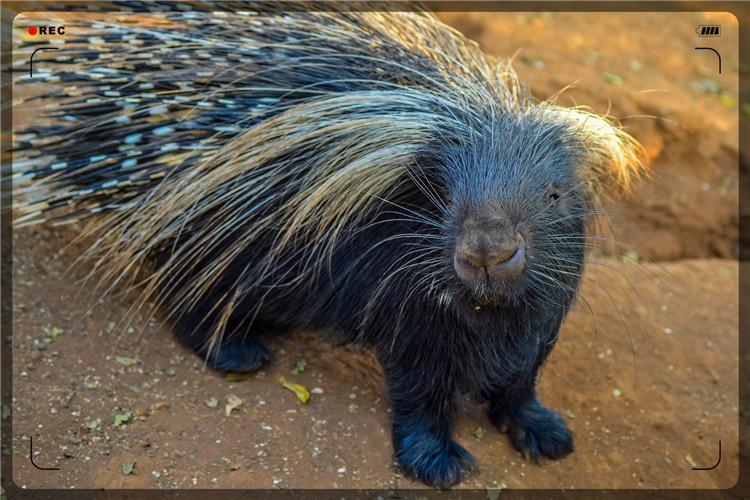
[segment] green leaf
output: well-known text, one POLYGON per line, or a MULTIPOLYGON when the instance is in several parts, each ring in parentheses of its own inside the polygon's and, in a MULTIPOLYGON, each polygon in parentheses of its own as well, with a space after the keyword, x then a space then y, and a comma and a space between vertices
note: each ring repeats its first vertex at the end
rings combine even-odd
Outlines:
POLYGON ((114 415, 113 422, 114 427, 118 427, 125 423, 127 423, 133 420, 135 416, 135 412, 128 410, 122 413, 114 415))
POLYGON ((97 418, 87 423, 86 426, 90 431, 98 431, 101 427, 102 423, 102 419, 101 418, 97 418))
POLYGON ((135 462, 131 463, 127 462, 122 465, 122 466, 121 470, 123 475, 129 475, 133 474, 135 466, 135 462))
POLYGON ((117 362, 125 366, 130 366, 138 363, 137 359, 133 358, 120 356, 116 356, 115 359, 117 362))
POLYGON ((294 368, 291 370, 292 374, 297 375, 298 375, 306 369, 307 365, 306 361, 305 360, 301 360, 296 363, 294 368))
POLYGON ((639 257, 638 253, 634 250, 629 250, 621 257, 622 263, 629 265, 637 265, 639 262, 639 257))
POLYGON ((719 100, 722 105, 726 108, 731 108, 735 106, 736 102, 736 101, 732 96, 727 93, 722 91, 719 95, 719 100))
POLYGON ((306 387, 299 384, 292 383, 281 377, 279 380, 283 387, 294 393, 298 400, 303 404, 307 404, 310 398, 310 394, 306 387))
POLYGON ((206 406, 207 406, 214 409, 218 407, 219 401, 216 397, 211 397, 205 401, 206 406))
POLYGON ((486 495, 487 500, 497 500, 499 499, 503 489, 506 487, 504 483, 500 483, 502 484, 492 487, 486 488, 487 497, 486 495))
POLYGON ((472 433, 472 434, 476 440, 480 440, 484 436, 485 432, 484 428, 480 426, 478 426, 472 433))
POLYGON ((251 373, 247 372, 227 372, 224 377, 227 382, 239 382, 244 381, 250 378, 251 373))
POLYGON ((604 72, 603 77, 604 81, 607 83, 615 85, 621 85, 624 81, 623 77, 614 73, 608 72, 604 72))

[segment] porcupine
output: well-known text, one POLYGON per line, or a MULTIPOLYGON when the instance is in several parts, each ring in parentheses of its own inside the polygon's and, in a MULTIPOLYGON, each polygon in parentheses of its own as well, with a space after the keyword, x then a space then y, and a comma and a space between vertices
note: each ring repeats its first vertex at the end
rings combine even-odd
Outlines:
POLYGON ((43 55, 48 71, 28 80, 52 83, 54 125, 29 127, 16 137, 15 181, 26 186, 16 207, 18 224, 89 219, 95 273, 108 285, 137 284, 144 300, 158 304, 179 338, 218 371, 252 371, 271 359, 260 337, 278 332, 315 328, 374 350, 386 374, 395 458, 406 473, 430 485, 445 487, 458 483, 475 466, 472 456, 451 437, 456 407, 466 394, 486 404, 493 422, 508 431, 512 446, 533 458, 559 459, 573 451, 572 435, 559 415, 539 402, 535 389, 537 375, 576 296, 583 267, 587 225, 605 193, 626 190, 641 171, 638 143, 611 122, 581 109, 536 100, 518 80, 509 61, 488 57, 472 42, 423 11, 393 12, 330 12, 290 5, 281 10, 251 3, 245 12, 164 12, 150 15, 157 23, 128 22, 127 18, 70 21, 69 37, 56 53, 43 55), (133 277, 149 265, 149 275, 136 283, 133 277))

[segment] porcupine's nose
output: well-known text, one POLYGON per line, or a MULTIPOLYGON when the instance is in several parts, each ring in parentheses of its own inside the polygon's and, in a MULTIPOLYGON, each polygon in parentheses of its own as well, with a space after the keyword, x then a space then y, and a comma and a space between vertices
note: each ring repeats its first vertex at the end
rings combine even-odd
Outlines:
POLYGON ((518 277, 523 269, 526 261, 526 242, 522 235, 513 227, 509 224, 494 220, 481 220, 467 219, 464 223, 457 242, 454 257, 454 267, 459 278, 468 284, 474 284, 479 279, 483 279, 485 271, 490 279, 497 282, 508 282, 518 277))

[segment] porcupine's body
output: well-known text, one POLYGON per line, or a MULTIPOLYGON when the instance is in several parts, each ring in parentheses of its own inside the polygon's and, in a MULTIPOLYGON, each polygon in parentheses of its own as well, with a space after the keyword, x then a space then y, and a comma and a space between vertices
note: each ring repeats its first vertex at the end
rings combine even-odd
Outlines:
POLYGON ((91 214, 99 272, 114 287, 150 262, 154 271, 140 284, 144 298, 158 302, 180 338, 221 371, 244 371, 258 368, 269 356, 259 337, 266 333, 311 328, 332 332, 342 339, 372 346, 384 366, 392 408, 394 451, 404 470, 431 485, 455 484, 472 463, 470 455, 451 439, 452 416, 460 395, 469 394, 487 403, 494 422, 508 428, 514 446, 534 457, 558 458, 572 451, 571 435, 558 415, 537 402, 534 381, 575 295, 583 266, 584 226, 607 179, 623 187, 638 168, 630 138, 597 116, 531 100, 507 63, 486 57, 477 47, 426 14, 297 12, 184 13, 156 14, 150 22, 88 22, 68 31, 80 34, 47 61, 61 63, 37 79, 56 83, 58 125, 28 129, 17 137, 16 177, 33 187, 19 207, 19 222, 65 221, 91 214))

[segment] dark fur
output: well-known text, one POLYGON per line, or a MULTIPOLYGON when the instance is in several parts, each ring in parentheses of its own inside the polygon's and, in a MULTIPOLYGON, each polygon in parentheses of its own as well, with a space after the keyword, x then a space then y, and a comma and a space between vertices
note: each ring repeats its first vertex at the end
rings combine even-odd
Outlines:
MULTIPOLYGON (((558 331, 575 295, 583 265, 584 222, 587 210, 572 173, 574 159, 558 142, 561 132, 552 127, 541 137, 534 117, 522 122, 504 117, 488 117, 488 126, 500 139, 498 144, 476 140, 471 148, 442 141, 422 159, 420 176, 428 177, 436 193, 447 203, 448 212, 442 215, 431 198, 409 183, 391 198, 366 228, 352 228, 349 237, 338 246, 318 279, 303 286, 272 286, 309 264, 310 255, 290 250, 262 292, 244 296, 227 330, 227 339, 207 361, 216 369, 228 371, 256 369, 269 357, 258 337, 262 333, 312 328, 333 332, 347 341, 373 346, 385 370, 393 413, 393 439, 396 458, 406 472, 431 485, 446 487, 457 483, 473 465, 472 456, 451 438, 454 412, 460 396, 466 393, 487 404, 494 423, 508 429, 513 446, 533 458, 561 458, 573 450, 572 436, 559 416, 539 403, 535 390, 536 375, 557 338, 558 331), (462 218, 475 211, 491 211, 509 218, 522 231, 529 243, 529 261, 523 276, 510 286, 486 284, 471 292, 457 280, 451 264, 456 236, 462 218), (421 245, 441 262, 428 279, 419 267, 408 269, 383 285, 384 277, 409 259, 404 256, 421 245), (448 306, 440 303, 437 290, 453 296, 448 306), (431 290, 430 281, 436 279, 442 284, 431 290), (404 239, 403 234, 423 235, 404 239)), ((210 309, 228 290, 218 285, 202 302, 203 306, 177 321, 177 332, 183 340, 204 354, 207 337, 194 333, 196 323, 210 330, 210 309)), ((268 248, 249 248, 227 273, 227 286, 252 263, 264 260, 268 248)))

